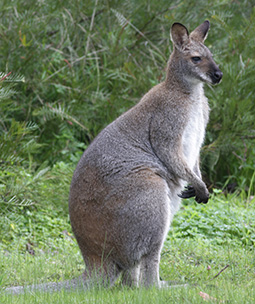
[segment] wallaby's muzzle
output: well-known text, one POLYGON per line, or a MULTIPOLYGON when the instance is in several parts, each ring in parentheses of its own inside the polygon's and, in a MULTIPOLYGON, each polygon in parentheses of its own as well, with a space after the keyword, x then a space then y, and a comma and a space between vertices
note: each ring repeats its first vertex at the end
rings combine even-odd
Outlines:
POLYGON ((221 70, 217 68, 218 69, 216 69, 211 73, 210 74, 211 79, 213 84, 217 84, 221 81, 223 74, 221 70))

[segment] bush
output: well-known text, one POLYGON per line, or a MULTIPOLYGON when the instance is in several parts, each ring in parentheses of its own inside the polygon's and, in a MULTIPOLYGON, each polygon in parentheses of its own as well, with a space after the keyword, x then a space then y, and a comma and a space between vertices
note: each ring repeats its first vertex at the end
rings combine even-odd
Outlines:
MULTIPOLYGON (((0 12, 1 19, 0 32, 1 39, 0 50, 0 71, 14 71, 25 76, 26 82, 19 86, 19 92, 9 102, 13 107, 0 105, 3 116, 0 132, 4 132, 11 141, 19 140, 15 134, 17 128, 29 129, 29 135, 21 136, 20 147, 27 141, 29 150, 24 158, 28 166, 38 169, 43 164, 52 166, 56 162, 77 162, 78 156, 102 128, 137 102, 148 89, 164 79, 164 71, 171 47, 169 39, 169 31, 171 24, 175 21, 183 22, 188 28, 192 29, 206 19, 211 20, 211 30, 206 44, 211 48, 224 74, 222 83, 217 88, 206 88, 212 110, 210 122, 202 155, 202 167, 208 183, 222 187, 226 183, 236 184, 250 193, 255 193, 252 181, 254 174, 255 145, 253 84, 254 76, 254 27, 255 9, 250 1, 234 2, 230 0, 204 1, 176 1, 171 4, 167 1, 138 1, 106 1, 44 1, 20 0, 8 1, 4 0, 0 12)), ((14 149, 11 148, 9 156, 13 155, 14 149)))

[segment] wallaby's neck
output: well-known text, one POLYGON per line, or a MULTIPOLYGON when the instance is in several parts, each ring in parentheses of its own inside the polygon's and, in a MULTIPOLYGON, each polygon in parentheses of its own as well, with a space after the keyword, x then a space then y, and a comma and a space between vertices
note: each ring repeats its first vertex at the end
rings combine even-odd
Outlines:
POLYGON ((188 95, 193 94, 197 92, 203 93, 203 84, 200 80, 192 78, 186 73, 185 69, 182 65, 182 61, 178 58, 178 54, 174 53, 178 51, 175 50, 170 57, 167 67, 167 72, 165 82, 166 85, 169 90, 173 91, 177 91, 183 94, 188 95))

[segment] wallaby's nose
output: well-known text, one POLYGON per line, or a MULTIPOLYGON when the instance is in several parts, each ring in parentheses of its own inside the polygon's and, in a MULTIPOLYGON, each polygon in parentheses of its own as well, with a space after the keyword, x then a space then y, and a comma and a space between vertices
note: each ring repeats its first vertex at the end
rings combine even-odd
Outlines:
POLYGON ((219 83, 222 78, 223 74, 220 70, 216 70, 214 73, 214 77, 215 83, 219 83))

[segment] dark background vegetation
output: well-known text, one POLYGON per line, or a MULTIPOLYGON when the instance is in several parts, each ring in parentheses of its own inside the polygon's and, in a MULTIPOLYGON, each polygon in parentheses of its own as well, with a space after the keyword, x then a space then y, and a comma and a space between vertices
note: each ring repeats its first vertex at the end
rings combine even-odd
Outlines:
POLYGON ((255 14, 254 1, 221 0, 197 1, 148 1, 142 0, 114 1, 86 0, 60 1, 2 0, 0 6, 0 70, 3 76, 12 71, 10 77, 0 82, 0 189, 1 225, 5 235, 1 241, 7 243, 20 235, 26 235, 26 240, 34 237, 28 221, 49 222, 48 216, 57 218, 61 213, 64 217, 51 225, 66 228, 68 192, 72 173, 83 151, 100 130, 133 105, 152 87, 164 79, 166 65, 172 46, 169 37, 169 31, 172 23, 177 21, 183 23, 191 30, 207 19, 211 22, 211 29, 206 43, 224 74, 222 84, 213 88, 206 86, 206 94, 209 100, 211 112, 205 143, 201 155, 203 175, 209 187, 237 191, 245 199, 254 196, 255 158, 255 111, 254 90, 255 68, 255 14))

